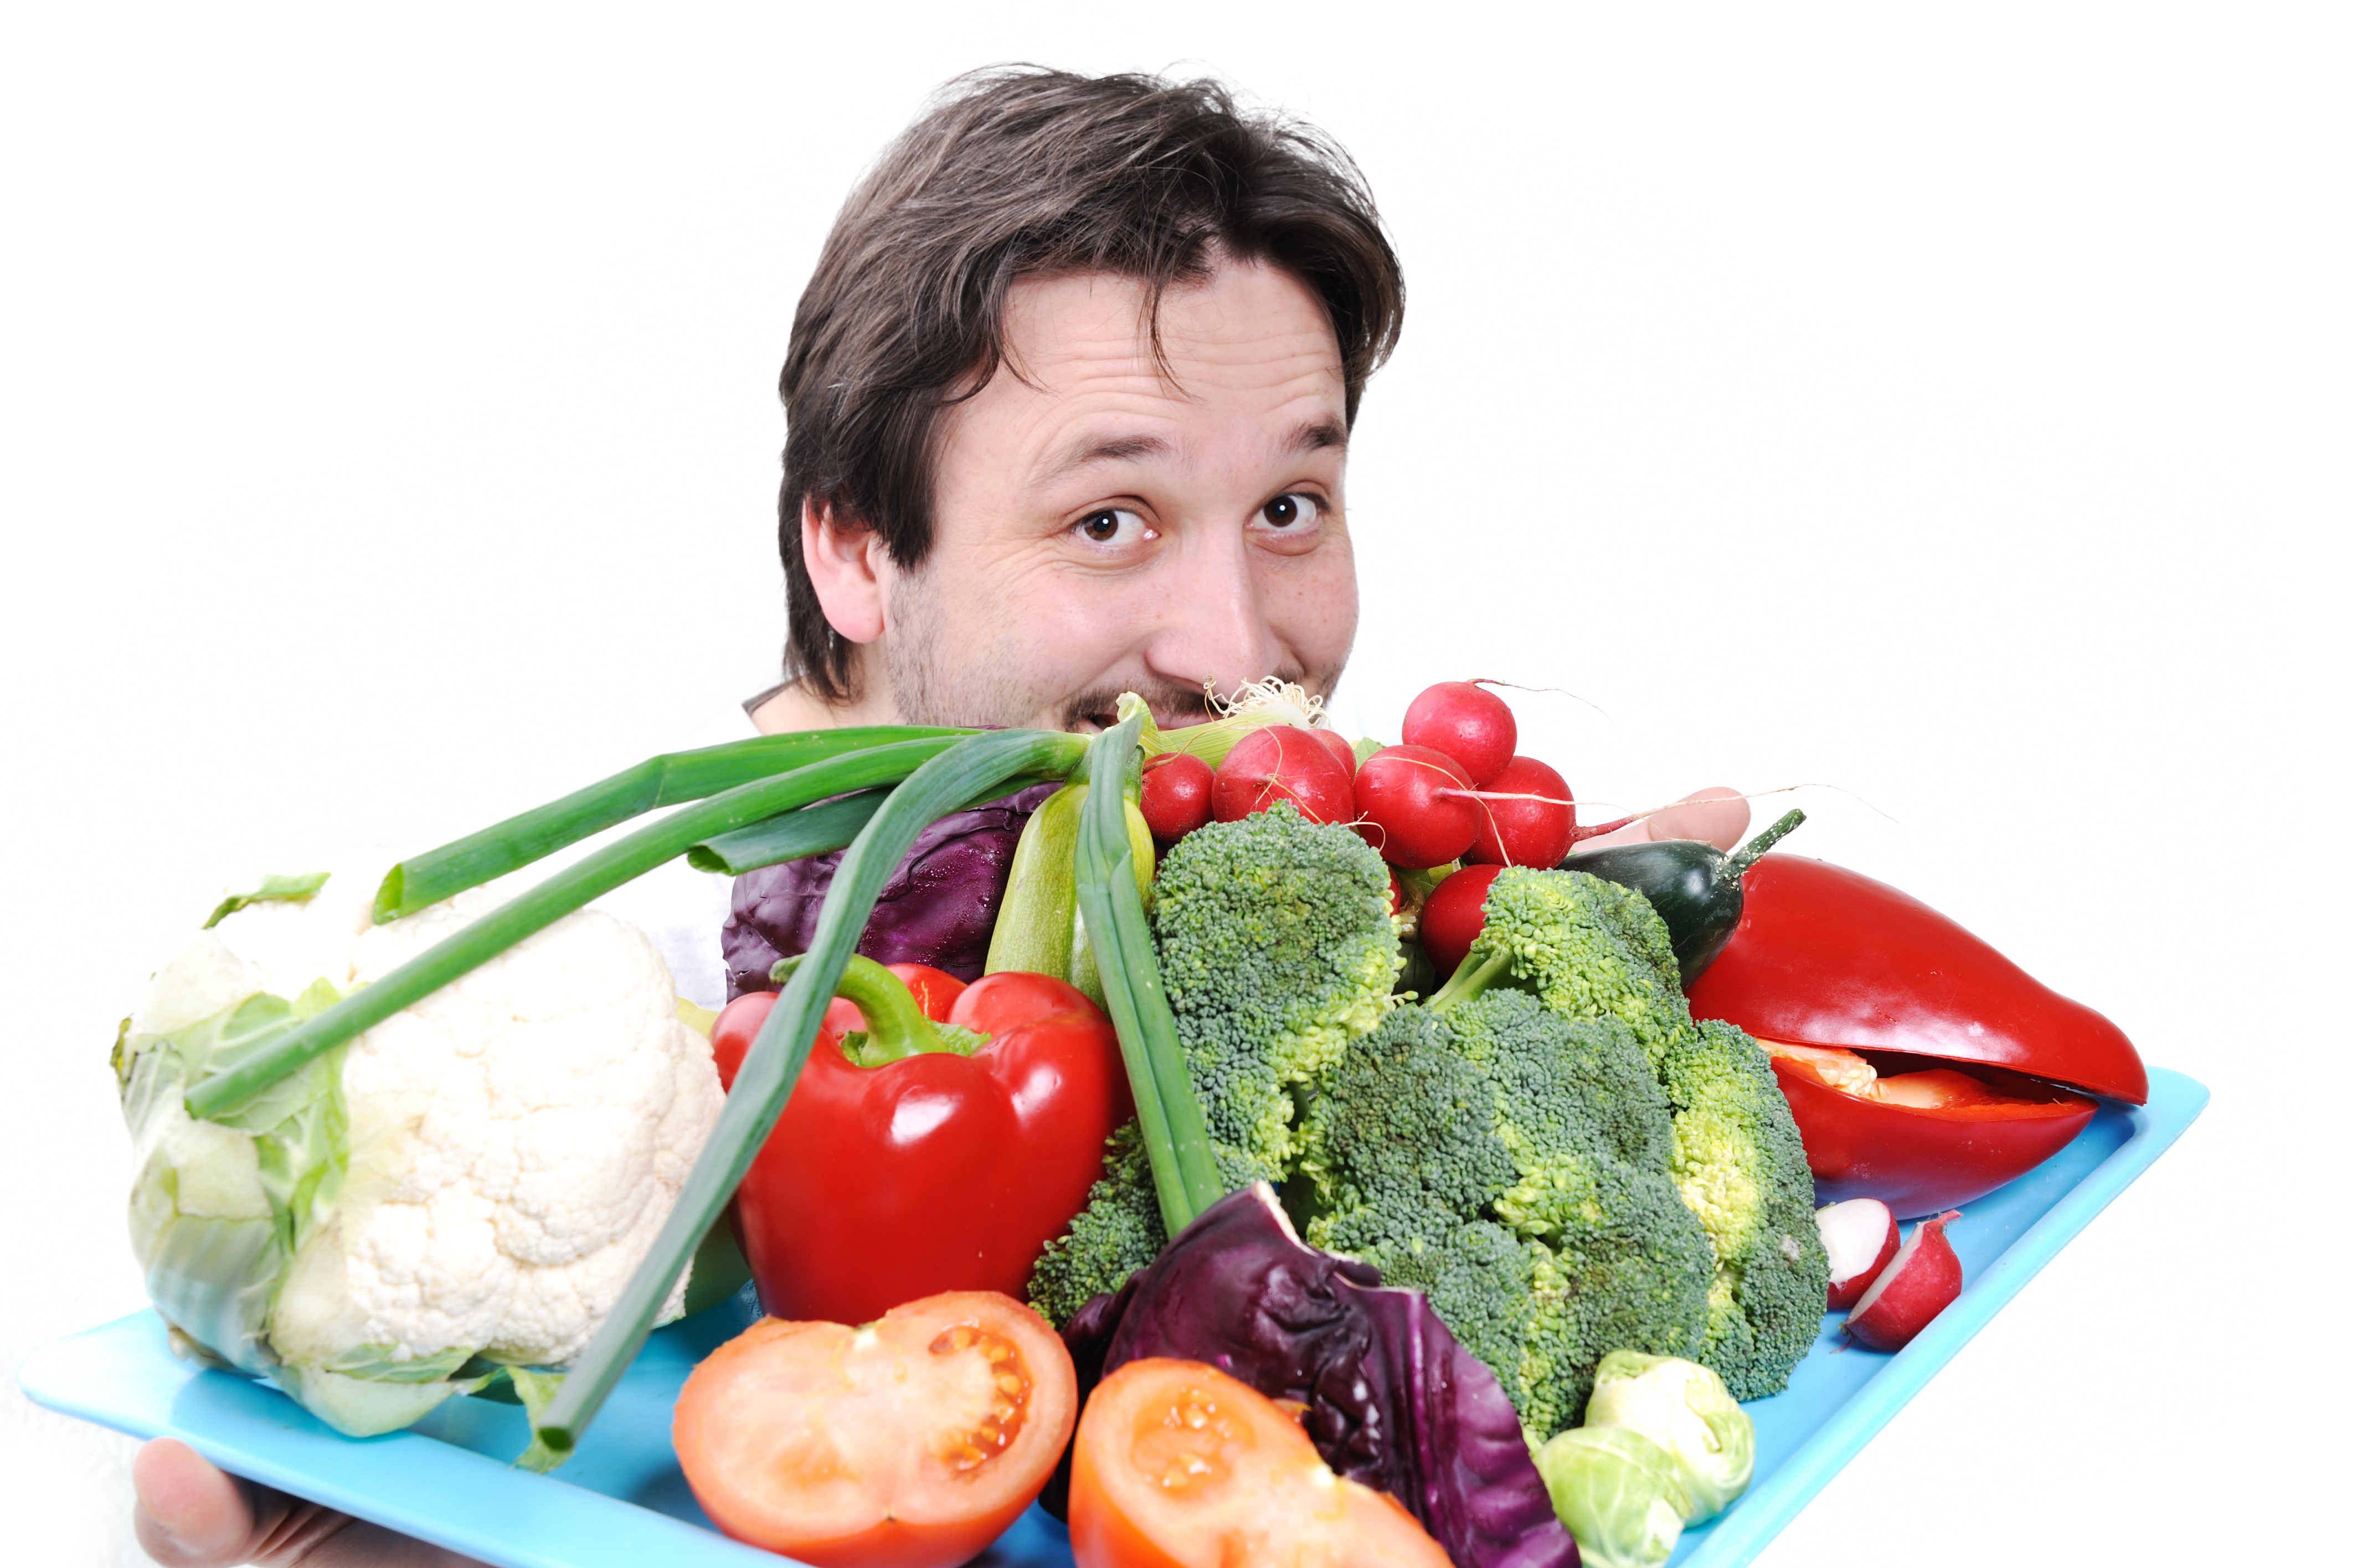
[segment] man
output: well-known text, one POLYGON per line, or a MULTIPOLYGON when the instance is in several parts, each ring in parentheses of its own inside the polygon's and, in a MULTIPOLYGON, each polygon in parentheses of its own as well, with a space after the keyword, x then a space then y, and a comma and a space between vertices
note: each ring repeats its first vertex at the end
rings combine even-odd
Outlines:
MULTIPOLYGON (((1275 673, 1323 694, 1340 676, 1356 632, 1357 597, 1344 492, 1346 444, 1367 379, 1396 344, 1405 302, 1400 272, 1362 179, 1342 151, 1311 129, 1243 113, 1219 87, 1129 76, 1095 79, 1028 70, 965 78, 900 137, 845 205, 799 306, 780 390, 789 416, 780 536, 790 613, 789 682, 747 706, 762 732, 894 722, 1082 727, 1105 724, 1125 690, 1146 695, 1165 726, 1200 720, 1205 693, 1275 673)), ((156 1443, 135 1465, 141 1542, 164 1563, 448 1564, 451 1554, 230 1479, 178 1444, 156 1443)), ((1749 818, 1741 800, 1718 800, 1654 818, 1659 833, 1734 843, 1749 818)))

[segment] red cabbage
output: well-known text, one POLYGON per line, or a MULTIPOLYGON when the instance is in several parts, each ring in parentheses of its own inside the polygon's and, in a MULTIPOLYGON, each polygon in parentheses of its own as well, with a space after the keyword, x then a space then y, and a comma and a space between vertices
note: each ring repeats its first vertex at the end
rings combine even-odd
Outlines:
POLYGON ((1461 1568, 1576 1568, 1577 1547, 1554 1511, 1512 1406, 1489 1369, 1461 1347, 1418 1292, 1382 1287, 1373 1267, 1310 1249, 1300 1240, 1266 1185, 1230 1195, 1206 1211, 1116 1294, 1095 1297, 1063 1330, 1086 1395, 1105 1374, 1135 1359, 1161 1355, 1212 1364, 1271 1397, 1306 1405, 1305 1424, 1322 1457, 1337 1473, 1397 1497, 1461 1568))
MULTIPOLYGON (((950 814, 925 829, 885 886, 855 950, 880 963, 925 963, 969 982, 981 976, 1017 841, 1032 812, 1060 786, 1046 782, 978 808, 950 814)), ((748 992, 779 989, 769 976, 779 959, 806 952, 843 852, 839 851, 755 869, 737 878, 721 940, 730 1000, 748 992)))

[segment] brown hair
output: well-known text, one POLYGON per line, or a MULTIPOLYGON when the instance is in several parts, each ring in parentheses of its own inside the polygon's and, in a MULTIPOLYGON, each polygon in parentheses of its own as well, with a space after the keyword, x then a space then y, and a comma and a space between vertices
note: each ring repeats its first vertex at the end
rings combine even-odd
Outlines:
POLYGON ((1295 275, 1327 305, 1340 350, 1348 415, 1354 419, 1366 379, 1396 345, 1404 310, 1404 280, 1363 177, 1343 149, 1309 125, 1243 109, 1220 83, 1127 74, 1092 78, 1028 66, 975 72, 952 81, 847 199, 799 304, 779 388, 789 420, 778 523, 790 624, 785 671, 828 702, 853 700, 852 649, 827 624, 801 553, 802 503, 832 507, 837 521, 878 532, 896 564, 919 567, 931 548, 932 439, 942 411, 988 382, 1002 360, 1005 304, 1010 285, 1023 276, 1106 271, 1146 283, 1151 315, 1168 286, 1200 280, 1221 256, 1269 263, 1295 275))

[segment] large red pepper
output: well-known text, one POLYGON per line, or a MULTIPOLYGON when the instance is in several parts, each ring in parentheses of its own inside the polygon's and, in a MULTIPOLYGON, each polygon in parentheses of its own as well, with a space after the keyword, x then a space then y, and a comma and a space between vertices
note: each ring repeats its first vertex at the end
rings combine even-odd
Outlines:
MULTIPOLYGON (((1005 971, 967 985, 924 965, 881 966, 855 955, 779 1122, 737 1191, 739 1235, 764 1311, 779 1318, 864 1324, 905 1302, 950 1289, 989 1289, 1020 1298, 1041 1247, 1064 1230, 1100 1174, 1104 1140, 1133 1111, 1112 1025, 1076 988, 1049 976, 1005 971), (969 1055, 957 1051, 957 1030, 988 1037, 969 1055), (850 1031, 863 1030, 854 1061, 844 1047, 850 1031)), ((714 1028, 715 1058, 726 1085, 776 996, 756 992, 731 1003, 714 1028)))
MULTIPOLYGON (((1930 1212, 1969 1201, 2019 1176, 2069 1144, 2096 1111, 2084 1093, 2142 1103, 2148 1090, 2143 1063, 2126 1036, 2104 1015, 2044 986, 1985 942, 1912 897, 1853 871, 1805 857, 1774 854, 1745 874, 1743 915, 1726 948, 1688 990, 1695 1015, 1727 1020, 1766 1042, 1867 1053, 1885 1074, 1915 1074, 1919 1103, 1894 1102, 1835 1088, 1841 1074, 1798 1053, 1773 1060, 1824 1199, 1877 1196, 1902 1214, 1930 1212), (1977 1086, 1943 1093, 1942 1062, 1972 1063, 1977 1086)), ((1884 1077, 1882 1093, 1896 1092, 1906 1079, 1884 1077)))

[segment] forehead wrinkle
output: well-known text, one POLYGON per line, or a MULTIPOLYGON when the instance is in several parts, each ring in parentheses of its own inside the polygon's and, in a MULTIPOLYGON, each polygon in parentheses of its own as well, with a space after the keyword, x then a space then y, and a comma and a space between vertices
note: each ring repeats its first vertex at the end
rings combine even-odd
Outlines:
POLYGON ((1170 442, 1160 436, 1144 434, 1108 436, 1092 440, 1084 437, 1045 461, 1031 482, 1035 487, 1053 485, 1077 471, 1097 464, 1126 461, 1143 457, 1168 456, 1172 450, 1170 442))

